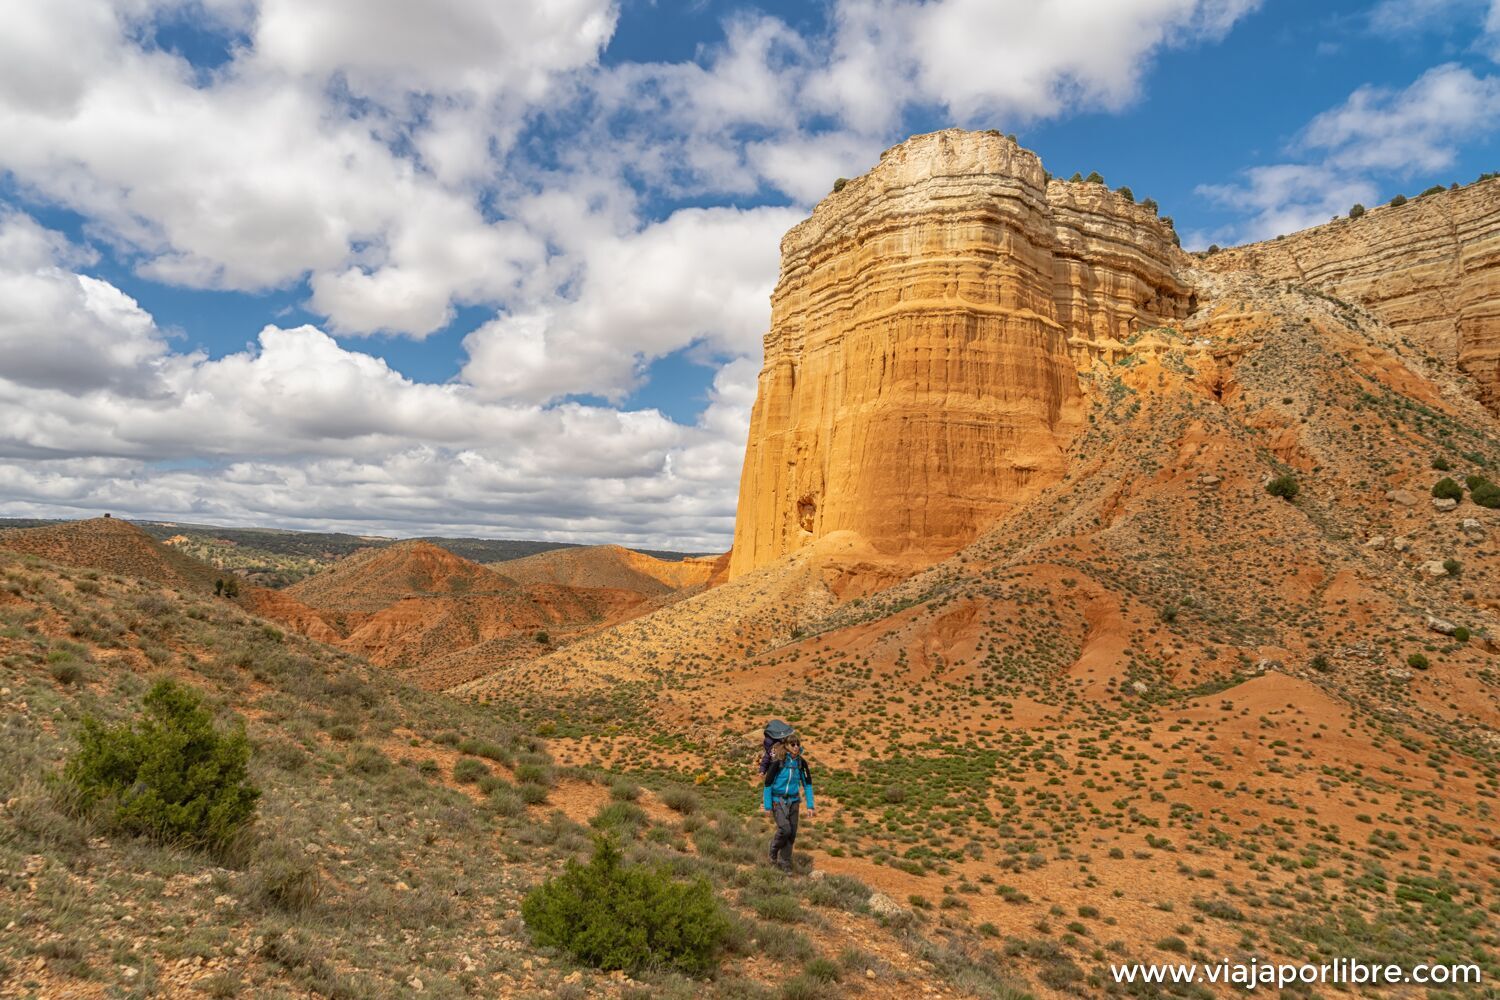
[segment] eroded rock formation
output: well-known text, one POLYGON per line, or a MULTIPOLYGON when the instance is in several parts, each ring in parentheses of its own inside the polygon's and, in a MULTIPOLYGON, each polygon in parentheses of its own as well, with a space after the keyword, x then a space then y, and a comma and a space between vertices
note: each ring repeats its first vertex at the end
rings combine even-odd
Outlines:
POLYGON ((1204 266, 1215 271, 1249 270, 1265 278, 1295 281, 1363 305, 1433 356, 1456 365, 1474 378, 1481 398, 1491 409, 1500 411, 1500 179, 1492 179, 1421 197, 1400 206, 1375 207, 1358 219, 1344 219, 1273 240, 1230 249, 1206 258, 1204 266))
POLYGON ((832 194, 786 235, 743 471, 730 575, 737 576, 837 532, 852 532, 882 557, 922 564, 955 551, 1008 511, 1062 476, 1066 448, 1082 417, 1077 366, 1135 331, 1189 312, 1193 295, 1179 276, 1182 258, 1169 229, 1150 211, 1099 185, 1049 181, 1038 157, 998 134, 950 130, 915 137, 887 151, 873 170, 832 194))

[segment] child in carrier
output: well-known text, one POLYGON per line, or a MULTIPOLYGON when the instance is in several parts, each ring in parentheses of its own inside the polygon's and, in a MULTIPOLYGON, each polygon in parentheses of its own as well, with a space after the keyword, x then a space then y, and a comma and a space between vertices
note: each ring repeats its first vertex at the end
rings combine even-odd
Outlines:
POLYGON ((815 813, 814 796, 809 767, 803 757, 800 738, 792 727, 780 720, 772 720, 765 728, 760 768, 763 779, 763 807, 773 818, 777 829, 770 846, 770 863, 790 874, 793 864, 793 847, 797 834, 801 803, 804 796, 809 814, 815 813))

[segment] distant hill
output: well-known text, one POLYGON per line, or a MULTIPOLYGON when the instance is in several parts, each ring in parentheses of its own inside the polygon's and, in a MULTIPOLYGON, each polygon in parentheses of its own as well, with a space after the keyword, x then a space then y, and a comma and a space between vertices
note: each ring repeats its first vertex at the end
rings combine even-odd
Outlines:
POLYGON ((668 561, 615 545, 562 548, 498 564, 494 568, 523 584, 549 583, 572 587, 624 589, 651 596, 706 582, 712 570, 711 561, 696 558, 668 561))
POLYGON ((368 548, 340 561, 328 570, 300 582, 287 589, 287 594, 312 607, 334 611, 373 612, 405 597, 419 595, 447 596, 470 593, 515 591, 519 587, 513 580, 429 542, 414 540, 388 546, 368 548))
MULTIPOLYGON (((168 547, 222 570, 230 570, 247 582, 259 586, 278 588, 289 586, 358 551, 398 545, 403 539, 332 532, 297 531, 271 528, 235 528, 181 521, 140 521, 112 518, 116 523, 131 523, 168 547)), ((495 563, 528 557, 544 552, 585 546, 559 542, 431 536, 413 540, 428 542, 458 556, 479 563, 495 563)), ((62 519, 0 518, 0 530, 56 526, 75 522, 62 519)), ((660 550, 638 550, 667 563, 688 558, 692 554, 660 550)))
MULTIPOLYGON (((562 541, 528 541, 515 538, 455 538, 435 536, 408 540, 372 535, 354 535, 333 531, 286 531, 280 528, 233 528, 172 520, 126 520, 113 517, 114 523, 129 523, 177 552, 221 570, 229 570, 252 585, 277 589, 292 585, 361 550, 393 546, 404 541, 426 541, 472 562, 503 562, 562 549, 582 549, 588 547, 562 541)), ((0 531, 16 528, 44 528, 76 522, 42 517, 0 517, 0 531)), ((639 551, 665 563, 690 558, 690 554, 651 549, 639 551)))
POLYGON ((0 546, 66 565, 144 579, 175 588, 205 591, 212 590, 216 574, 215 567, 172 550, 159 542, 137 526, 114 518, 103 517, 91 519, 0 530, 0 546))
MULTIPOLYGON (((248 587, 242 603, 253 612, 281 622, 307 636, 345 649, 403 673, 411 682, 427 688, 447 687, 547 652, 551 647, 643 611, 657 592, 643 593, 639 588, 564 586, 543 578, 523 586, 514 579, 423 540, 410 540, 379 547, 368 547, 281 591, 248 587)), ((631 554, 634 559, 670 569, 680 565, 631 554)), ((643 575, 641 579, 665 590, 659 582, 643 575)))

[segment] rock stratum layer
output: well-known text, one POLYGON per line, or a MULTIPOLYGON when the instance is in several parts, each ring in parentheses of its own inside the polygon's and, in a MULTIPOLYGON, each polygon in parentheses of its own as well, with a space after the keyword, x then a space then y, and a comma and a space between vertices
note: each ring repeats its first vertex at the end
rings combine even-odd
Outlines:
POLYGON ((1474 379, 1480 397, 1490 409, 1500 412, 1500 179, 1488 179, 1461 188, 1426 195, 1399 206, 1376 207, 1357 219, 1344 219, 1273 240, 1225 250, 1205 259, 1203 267, 1217 271, 1246 270, 1265 278, 1294 281, 1361 304, 1433 356, 1458 367, 1474 379))
POLYGON ((1066 450, 1084 412, 1076 367, 1141 328, 1188 314, 1194 302, 1171 231, 1153 212, 1099 185, 1049 180, 1038 157, 998 134, 951 130, 918 136, 887 151, 873 170, 829 196, 781 241, 782 260, 743 470, 730 576, 738 576, 835 533, 852 532, 877 556, 920 564, 951 553, 1063 474, 1066 450))

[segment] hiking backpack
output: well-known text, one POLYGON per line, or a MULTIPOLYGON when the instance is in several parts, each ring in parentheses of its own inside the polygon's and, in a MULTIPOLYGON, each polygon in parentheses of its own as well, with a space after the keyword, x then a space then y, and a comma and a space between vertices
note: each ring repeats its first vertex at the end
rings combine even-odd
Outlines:
POLYGON ((772 719, 766 725, 763 732, 763 749, 759 764, 759 772, 764 779, 769 769, 772 761, 772 750, 775 745, 795 735, 795 730, 787 723, 778 719, 772 719))

